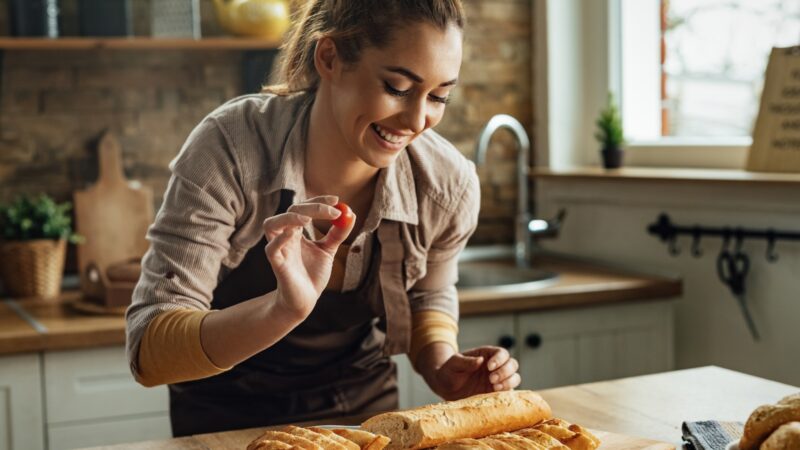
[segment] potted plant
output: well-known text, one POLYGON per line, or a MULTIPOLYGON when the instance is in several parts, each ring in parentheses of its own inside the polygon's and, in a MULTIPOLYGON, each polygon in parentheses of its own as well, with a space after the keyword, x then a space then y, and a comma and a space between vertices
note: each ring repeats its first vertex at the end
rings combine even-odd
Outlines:
POLYGON ((595 137, 602 147, 601 154, 604 167, 608 169, 619 168, 622 164, 624 152, 622 148, 624 141, 624 135, 621 116, 612 93, 608 92, 607 106, 600 113, 596 121, 597 129, 595 137))
POLYGON ((66 242, 78 243, 83 239, 72 231, 71 218, 68 213, 72 205, 68 202, 58 204, 45 194, 34 197, 22 196, 7 205, 0 205, 0 270, 5 288, 13 297, 32 297, 51 298, 59 296, 66 252, 66 242))

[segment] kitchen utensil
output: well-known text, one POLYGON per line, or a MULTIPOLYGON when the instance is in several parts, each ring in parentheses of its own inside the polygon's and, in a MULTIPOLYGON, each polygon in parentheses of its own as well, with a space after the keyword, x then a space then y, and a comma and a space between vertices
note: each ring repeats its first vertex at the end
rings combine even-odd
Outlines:
MULTIPOLYGON (((88 188, 74 193, 74 198, 77 232, 85 237, 85 242, 77 247, 77 255, 82 289, 89 298, 106 300, 106 288, 112 283, 106 272, 111 265, 143 257, 148 245, 145 236, 147 229, 154 219, 152 190, 139 186, 132 186, 125 178, 121 161, 121 150, 118 142, 112 133, 106 132, 98 143, 99 171, 97 182, 88 188)), ((118 302, 114 302, 112 306, 120 306, 118 302)))
POLYGON ((717 261, 717 270, 720 280, 727 285, 736 299, 746 322, 749 330, 754 340, 758 341, 760 337, 754 321, 747 305, 745 295, 745 280, 748 273, 750 264, 748 256, 738 249, 732 255, 725 247, 718 256, 717 261))

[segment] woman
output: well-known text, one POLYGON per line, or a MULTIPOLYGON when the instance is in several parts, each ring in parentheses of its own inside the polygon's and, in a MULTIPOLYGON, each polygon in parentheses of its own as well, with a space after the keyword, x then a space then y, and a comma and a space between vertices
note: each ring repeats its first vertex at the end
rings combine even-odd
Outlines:
POLYGON ((151 243, 127 318, 128 354, 134 377, 145 386, 169 384, 174 436, 383 411, 397 407, 396 372, 389 355, 405 353, 435 393, 449 400, 477 393, 511 389, 519 385, 518 364, 503 348, 486 346, 459 353, 456 344, 458 306, 455 288, 457 256, 478 223, 479 185, 474 166, 431 129, 442 119, 447 98, 457 81, 462 51, 463 10, 459 0, 338 1, 314 0, 307 4, 285 47, 282 71, 287 83, 232 100, 210 114, 194 129, 171 167, 173 173, 158 217, 147 235, 151 243), (355 220, 340 218, 339 201, 351 205, 355 220))

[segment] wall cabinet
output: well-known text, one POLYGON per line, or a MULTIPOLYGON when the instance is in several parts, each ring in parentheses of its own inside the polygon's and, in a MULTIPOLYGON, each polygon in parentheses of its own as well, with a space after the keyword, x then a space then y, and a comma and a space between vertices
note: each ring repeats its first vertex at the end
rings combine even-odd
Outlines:
POLYGON ((0 449, 66 449, 170 438, 171 430, 168 412, 168 393, 166 387, 144 388, 135 382, 129 372, 123 346, 97 348, 21 355, 0 358, 0 436, 9 436, 9 439, 0 439, 0 449))
MULTIPOLYGON (((521 389, 544 389, 559 386, 673 370, 673 318, 671 301, 650 302, 634 303, 485 316, 466 317, 460 320, 459 345, 462 350, 483 345, 505 346, 520 363, 521 389)), ((427 386, 423 379, 413 371, 405 355, 397 358, 401 409, 441 401, 427 386)))

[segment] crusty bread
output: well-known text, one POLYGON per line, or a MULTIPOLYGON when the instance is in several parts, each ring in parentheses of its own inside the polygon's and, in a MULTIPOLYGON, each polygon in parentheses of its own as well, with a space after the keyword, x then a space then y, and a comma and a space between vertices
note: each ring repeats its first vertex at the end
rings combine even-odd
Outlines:
POLYGON ((363 430, 343 428, 336 429, 332 429, 333 432, 357 444, 363 450, 381 450, 389 444, 389 438, 383 435, 378 434, 363 430))
POLYGON ((557 439, 564 445, 568 447, 572 450, 594 450, 599 446, 600 440, 581 427, 569 423, 561 419, 551 419, 536 425, 533 428, 541 431, 557 439))
POLYGON ((517 448, 509 443, 499 439, 497 439, 492 436, 480 439, 480 441, 488 445, 494 450, 517 450, 517 448))
POLYGON ((795 450, 800 449, 800 422, 790 422, 782 425, 769 436, 760 446, 760 450, 795 450))
POLYGON ((293 435, 282 431, 266 431, 256 440, 269 441, 278 441, 290 445, 293 449, 312 450, 324 450, 322 446, 316 444, 302 437, 293 435))
POLYGON ((360 450, 361 448, 358 444, 335 433, 329 429, 324 428, 320 427, 313 427, 313 426, 308 429, 324 435, 342 445, 349 450, 360 450))
POLYGON ((546 448, 520 435, 504 432, 506 433, 500 433, 490 436, 494 439, 496 439, 506 443, 518 450, 546 450, 546 448))
POLYGON ((739 444, 740 450, 756 450, 777 428, 786 423, 794 421, 800 421, 800 393, 782 398, 777 404, 760 406, 753 411, 745 424, 743 434, 740 440, 739 444))
POLYGON ((477 395, 460 400, 440 403, 409 410, 379 414, 362 423, 362 429, 387 436, 391 439, 388 450, 411 449, 418 449, 435 446, 451 440, 466 438, 478 438, 506 431, 528 427, 551 417, 551 409, 540 395, 532 391, 523 390, 519 391, 503 391, 477 395))
POLYGON ((550 450, 571 450, 554 437, 534 428, 525 428, 514 432, 514 433, 522 436, 550 450))
POLYGON ((447 442, 437 447, 437 450, 492 450, 492 447, 487 444, 476 439, 469 438, 465 438, 447 442))
POLYGON ((280 430, 290 434, 304 438, 320 446, 326 450, 347 450, 347 447, 328 437, 322 434, 312 430, 291 425, 289 425, 280 430))
POLYGON ((256 439, 248 445, 247 450, 290 450, 294 448, 292 445, 283 442, 272 440, 260 440, 256 439))

